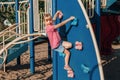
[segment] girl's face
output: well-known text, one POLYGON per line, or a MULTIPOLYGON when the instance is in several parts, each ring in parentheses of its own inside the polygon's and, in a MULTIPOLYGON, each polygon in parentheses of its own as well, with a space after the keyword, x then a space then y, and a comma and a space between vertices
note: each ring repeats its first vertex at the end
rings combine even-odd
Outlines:
POLYGON ((50 16, 46 17, 45 18, 45 25, 52 25, 53 23, 52 17, 50 16))

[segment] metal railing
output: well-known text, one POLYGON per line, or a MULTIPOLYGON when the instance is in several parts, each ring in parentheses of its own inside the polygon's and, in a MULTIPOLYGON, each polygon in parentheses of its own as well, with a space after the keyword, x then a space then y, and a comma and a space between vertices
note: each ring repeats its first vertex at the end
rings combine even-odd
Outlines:
POLYGON ((43 17, 45 12, 41 11, 40 12, 39 14, 40 18, 40 23, 39 32, 44 33, 45 33, 45 27, 43 17))
POLYGON ((94 16, 95 3, 95 0, 82 0, 82 2, 84 6, 89 17, 89 18, 93 18, 94 16))

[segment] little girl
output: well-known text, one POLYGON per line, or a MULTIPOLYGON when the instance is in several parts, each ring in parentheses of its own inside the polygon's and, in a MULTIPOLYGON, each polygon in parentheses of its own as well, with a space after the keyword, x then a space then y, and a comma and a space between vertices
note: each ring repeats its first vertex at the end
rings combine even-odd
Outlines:
POLYGON ((59 28, 66 24, 68 22, 74 19, 76 17, 71 16, 71 17, 58 24, 54 25, 54 21, 55 21, 57 17, 62 18, 63 15, 61 11, 57 11, 54 16, 52 20, 52 16, 48 13, 47 12, 44 16, 45 25, 46 29, 45 27, 47 35, 52 49, 54 49, 54 50, 65 54, 65 62, 64 69, 67 70, 68 74, 68 77, 73 77, 73 71, 71 67, 69 65, 69 61, 70 53, 68 49, 72 47, 72 44, 70 42, 66 41, 62 41, 58 31, 57 32, 57 28, 59 28), (70 76, 69 74, 70 72, 70 76))

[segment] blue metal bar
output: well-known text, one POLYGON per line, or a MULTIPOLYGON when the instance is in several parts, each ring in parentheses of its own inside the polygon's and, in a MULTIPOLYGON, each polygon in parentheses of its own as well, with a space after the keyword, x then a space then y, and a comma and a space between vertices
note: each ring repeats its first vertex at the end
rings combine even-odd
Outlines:
POLYGON ((95 9, 96 13, 95 18, 96 16, 96 26, 95 30, 96 38, 99 49, 100 49, 100 37, 101 29, 100 25, 101 27, 100 22, 100 18, 101 14, 100 13, 100 0, 96 0, 96 5, 95 9))
MULTIPOLYGON (((34 49, 34 41, 30 41, 29 45, 30 47, 30 69, 31 73, 34 73, 35 71, 35 62, 34 49)), ((29 22, 30 27, 29 25, 30 29, 29 27, 30 31, 29 29, 30 33, 30 34, 34 32, 34 28, 33 30, 34 25, 33 12, 33 0, 29 0, 29 8, 30 6, 29 15, 30 13, 29 18, 30 24, 29 22)), ((32 36, 29 38, 34 38, 32 36)))
MULTIPOLYGON (((56 55, 55 51, 52 51, 53 55, 53 80, 58 80, 58 76, 57 72, 58 74, 57 69, 57 64, 58 66, 57 61, 58 63, 57 58, 57 53, 56 55)), ((57 5, 57 0, 52 0, 52 14, 54 15, 56 13, 57 5)))
MULTIPOLYGON (((18 17, 19 5, 19 0, 15 0, 15 4, 16 8, 15 6, 16 10, 16 13, 15 11, 16 17, 16 22, 18 25, 19 21, 19 17, 18 19, 19 15, 18 17)), ((20 55, 17 59, 17 63, 19 66, 20 62, 20 55)), ((18 29, 17 27, 16 30, 17 34, 19 30, 18 29)), ((16 37, 17 37, 17 36, 16 35, 16 37)))
POLYGON ((16 17, 16 23, 20 22, 18 20, 18 16, 19 4, 19 0, 15 0, 15 4, 16 12, 15 11, 16 17))
POLYGON ((51 58, 51 47, 49 41, 48 42, 48 61, 52 61, 51 58))

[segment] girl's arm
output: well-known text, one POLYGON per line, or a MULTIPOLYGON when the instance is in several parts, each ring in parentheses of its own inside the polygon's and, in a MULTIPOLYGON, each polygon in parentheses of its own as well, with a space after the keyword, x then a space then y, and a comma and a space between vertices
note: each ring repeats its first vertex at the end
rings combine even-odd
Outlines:
POLYGON ((71 17, 67 19, 56 25, 55 24, 55 29, 56 29, 63 26, 64 25, 75 18, 76 17, 72 16, 71 17))
POLYGON ((53 18, 53 21, 56 21, 57 15, 57 14, 56 12, 53 18))
POLYGON ((53 17, 53 21, 55 21, 58 16, 61 15, 62 18, 62 12, 61 11, 57 11, 53 17))

